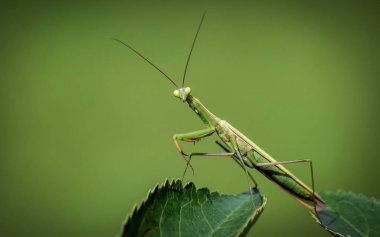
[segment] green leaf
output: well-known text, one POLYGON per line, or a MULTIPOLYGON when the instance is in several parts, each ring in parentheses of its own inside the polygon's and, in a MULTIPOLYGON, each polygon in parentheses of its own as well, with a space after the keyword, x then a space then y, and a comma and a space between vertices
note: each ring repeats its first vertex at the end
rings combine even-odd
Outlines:
POLYGON ((324 192, 320 194, 328 204, 328 207, 322 209, 317 212, 318 217, 314 216, 320 224, 333 234, 337 236, 368 237, 376 237, 380 236, 380 202, 374 198, 368 198, 363 195, 350 192, 336 191, 338 192, 324 192))
POLYGON ((237 195, 223 195, 216 192, 210 193, 209 189, 203 188, 197 190, 194 184, 189 182, 184 188, 179 180, 175 180, 171 182, 167 181, 161 186, 157 186, 149 192, 148 196, 139 207, 135 207, 132 213, 128 218, 123 228, 121 236, 180 236, 184 237, 189 236, 211 236, 215 237, 220 236, 244 236, 248 230, 254 223, 262 212, 266 201, 265 197, 262 196, 256 188, 252 190, 253 195, 249 192, 242 193, 237 195))

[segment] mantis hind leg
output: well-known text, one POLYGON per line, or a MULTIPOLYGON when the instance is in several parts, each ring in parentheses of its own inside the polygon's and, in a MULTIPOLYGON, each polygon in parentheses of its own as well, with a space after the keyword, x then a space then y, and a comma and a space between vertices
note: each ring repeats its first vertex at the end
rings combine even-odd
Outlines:
POLYGON ((313 210, 315 214, 315 216, 318 220, 322 227, 326 228, 326 227, 323 223, 318 214, 318 206, 320 203, 325 204, 324 202, 318 195, 315 191, 314 174, 313 169, 313 165, 312 160, 306 159, 299 159, 297 160, 293 160, 276 162, 260 163, 256 163, 255 166, 260 167, 272 166, 288 164, 297 163, 301 163, 308 162, 310 167, 311 181, 312 188, 313 202, 313 210))
POLYGON ((315 188, 315 184, 313 164, 311 160, 307 159, 298 159, 296 160, 265 162, 269 160, 264 158, 261 155, 253 151, 247 154, 253 165, 257 169, 271 180, 276 183, 285 190, 289 192, 292 196, 302 204, 307 207, 316 214, 317 218, 319 219, 317 214, 319 209, 325 205, 325 201, 316 193, 315 188), (305 162, 309 164, 310 169, 311 181, 311 188, 307 187, 304 183, 293 175, 288 171, 280 166, 282 165, 298 163, 305 163, 305 162), (277 177, 288 177, 288 181, 282 181, 277 177), (306 196, 305 197, 305 193, 309 193, 311 196, 311 198, 306 196), (298 186, 294 186, 295 183, 298 186))

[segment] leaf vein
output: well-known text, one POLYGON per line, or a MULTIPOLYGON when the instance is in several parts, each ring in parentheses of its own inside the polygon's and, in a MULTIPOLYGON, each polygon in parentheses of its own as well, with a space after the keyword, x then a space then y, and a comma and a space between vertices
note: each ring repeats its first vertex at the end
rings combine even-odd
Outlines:
MULTIPOLYGON (((214 231, 213 235, 217 230, 219 230, 223 228, 222 224, 226 223, 231 216, 238 210, 242 207, 238 205, 239 206, 234 207, 236 208, 231 209, 231 212, 227 215, 219 222, 214 230, 214 231)), ((211 234, 210 236, 212 236, 211 234)))
POLYGON ((162 230, 161 232, 162 228, 161 227, 163 214, 167 205, 169 198, 170 197, 166 197, 166 200, 162 211, 160 216, 159 223, 160 237, 162 236, 162 230))

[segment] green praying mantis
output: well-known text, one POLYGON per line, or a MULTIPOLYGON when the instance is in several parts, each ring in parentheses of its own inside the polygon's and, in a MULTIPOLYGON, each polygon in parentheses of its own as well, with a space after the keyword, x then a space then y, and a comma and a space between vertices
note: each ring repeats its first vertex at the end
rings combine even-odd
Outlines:
POLYGON ((248 169, 255 169, 277 185, 289 194, 296 200, 315 214, 326 205, 325 201, 315 192, 314 185, 313 165, 311 160, 304 159, 284 161, 277 161, 243 134, 225 120, 218 117, 211 112, 196 98, 192 95, 192 91, 190 87, 185 86, 185 82, 187 70, 193 49, 205 16, 204 13, 198 26, 186 63, 181 86, 178 86, 173 79, 172 79, 158 67, 139 52, 128 44, 117 39, 114 39, 127 47, 155 68, 171 82, 176 88, 172 94, 181 101, 187 104, 203 122, 206 128, 196 131, 187 133, 175 134, 173 138, 174 143, 180 154, 186 162, 186 167, 183 172, 182 181, 189 166, 193 171, 193 168, 190 163, 192 157, 197 156, 209 156, 232 157, 244 171, 248 179, 257 187, 257 184, 253 177, 248 171, 248 169), (188 142, 196 142, 213 134, 215 134, 221 139, 216 143, 225 151, 220 153, 194 153, 187 155, 181 147, 179 141, 188 142), (309 187, 284 167, 283 165, 293 163, 309 163, 311 175, 312 188, 309 187))

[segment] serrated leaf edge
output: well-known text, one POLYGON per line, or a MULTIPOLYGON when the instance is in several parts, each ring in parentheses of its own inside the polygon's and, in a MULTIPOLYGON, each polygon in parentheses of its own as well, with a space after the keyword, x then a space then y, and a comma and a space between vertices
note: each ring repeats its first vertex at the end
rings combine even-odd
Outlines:
MULTIPOLYGON (((121 228, 120 233, 115 236, 118 237, 122 235, 124 227, 133 216, 146 204, 150 197, 154 195, 160 188, 164 188, 173 186, 174 184, 179 185, 180 190, 182 190, 193 187, 198 191, 203 189, 210 194, 217 193, 219 196, 224 195, 229 195, 231 194, 226 194, 216 191, 210 192, 209 188, 204 188, 196 189, 195 183, 191 182, 187 183, 183 187, 182 181, 178 179, 172 179, 170 182, 167 177, 163 183, 157 183, 155 187, 149 190, 145 198, 143 198, 140 204, 135 204, 132 209, 127 215, 124 219, 121 224, 121 228)), ((240 230, 236 236, 241 236, 247 232, 251 227, 262 213, 267 201, 266 197, 260 193, 260 195, 262 198, 262 203, 261 207, 256 209, 252 217, 246 221, 246 222, 240 230)), ((236 196, 240 194, 233 194, 230 196, 236 196)))
POLYGON ((157 184, 153 188, 149 190, 145 198, 141 199, 143 200, 139 202, 139 204, 135 203, 131 211, 132 212, 129 212, 123 221, 121 225, 121 232, 115 236, 120 237, 124 227, 132 217, 137 214, 140 209, 146 204, 151 196, 158 192, 159 188, 162 188, 169 187, 177 183, 180 185, 180 189, 181 189, 185 188, 183 187, 181 181, 177 179, 172 179, 170 182, 168 178, 166 178, 164 182, 160 184, 161 183, 155 183, 157 184))

